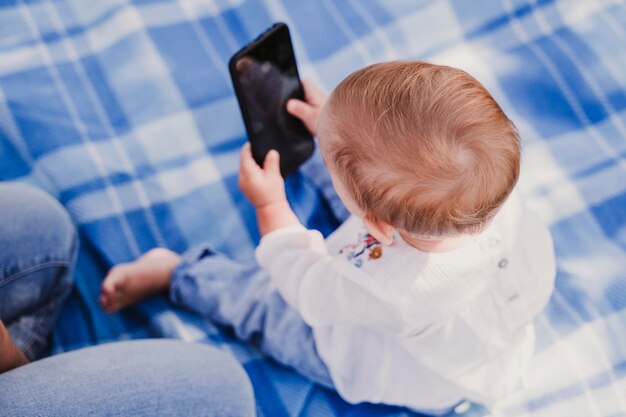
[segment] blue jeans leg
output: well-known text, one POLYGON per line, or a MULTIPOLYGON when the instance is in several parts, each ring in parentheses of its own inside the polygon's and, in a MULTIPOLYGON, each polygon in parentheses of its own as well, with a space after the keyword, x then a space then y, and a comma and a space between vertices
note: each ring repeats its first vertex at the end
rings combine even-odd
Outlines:
POLYGON ((142 340, 107 344, 53 356, 21 367, 0 375, 0 413, 4 416, 151 416, 202 416, 251 417, 255 415, 255 403, 251 384, 244 370, 232 356, 213 347, 170 340, 142 340))
POLYGON ((30 360, 34 360, 45 354, 48 347, 50 334, 55 324, 63 302, 69 294, 72 284, 72 272, 77 250, 77 236, 76 231, 67 213, 59 203, 43 191, 25 185, 13 183, 0 183, 0 318, 4 323, 16 344, 30 360))
POLYGON ((174 304, 190 310, 210 319, 219 324, 232 328, 238 338, 256 345, 265 353, 284 365, 292 367, 311 380, 327 387, 333 387, 327 368, 317 353, 312 330, 303 320, 297 311, 288 306, 265 271, 255 263, 245 264, 232 260, 205 247, 199 247, 186 252, 181 263, 173 273, 170 294, 170 299, 174 304))

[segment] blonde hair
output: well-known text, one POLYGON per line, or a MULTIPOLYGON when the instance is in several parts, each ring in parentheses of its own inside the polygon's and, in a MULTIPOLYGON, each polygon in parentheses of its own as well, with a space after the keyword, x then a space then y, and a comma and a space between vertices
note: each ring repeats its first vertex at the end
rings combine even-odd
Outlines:
POLYGON ((355 72, 340 83, 329 98, 327 113, 335 134, 328 141, 326 157, 358 206, 369 216, 406 232, 421 236, 443 237, 478 232, 489 222, 514 188, 519 175, 520 161, 520 145, 517 130, 485 88, 475 79, 462 70, 415 61, 398 61, 372 65, 355 72))

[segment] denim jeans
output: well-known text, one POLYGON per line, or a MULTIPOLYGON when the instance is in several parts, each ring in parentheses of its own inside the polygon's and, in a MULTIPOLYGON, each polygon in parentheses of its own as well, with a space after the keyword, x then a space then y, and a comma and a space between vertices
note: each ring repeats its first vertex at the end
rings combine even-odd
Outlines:
POLYGON ((251 417, 255 415, 254 397, 251 384, 244 370, 233 357, 211 346, 168 340, 142 340, 106 344, 57 355, 29 364, 0 375, 0 416, 125 416, 188 416, 251 417))
MULTIPOLYGON (((114 343, 88 348, 43 359, 0 374, 0 416, 155 416, 193 415, 247 417, 256 415, 251 384, 241 365, 230 356, 214 347, 162 340, 114 343)), ((71 275, 76 256, 77 238, 76 231, 63 207, 46 193, 28 186, 11 183, 0 183, 0 316, 17 346, 32 360, 44 354, 61 306, 70 291, 72 283, 71 275)))
POLYGON ((69 294, 72 284, 72 271, 77 251, 77 233, 67 213, 59 203, 43 191, 24 185, 13 183, 0 183, 0 317, 17 346, 31 361, 45 355, 49 342, 49 338, 63 303, 69 294))
POLYGON ((174 304, 197 313, 233 330, 238 339, 249 342, 280 363, 293 368, 313 381, 329 388, 334 388, 326 366, 317 353, 311 327, 306 324, 298 312, 291 308, 284 300, 266 272, 255 263, 246 264, 235 261, 204 246, 200 246, 185 253, 181 262, 173 272, 170 291, 170 301, 174 304))

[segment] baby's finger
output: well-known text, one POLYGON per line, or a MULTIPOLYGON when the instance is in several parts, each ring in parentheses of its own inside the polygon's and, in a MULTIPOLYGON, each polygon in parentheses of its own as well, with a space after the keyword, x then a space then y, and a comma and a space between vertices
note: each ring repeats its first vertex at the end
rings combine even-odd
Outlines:
POLYGON ((306 125, 313 117, 314 119, 317 110, 312 106, 306 102, 296 99, 289 99, 286 104, 286 110, 292 115, 303 121, 306 125))
POLYGON ((266 174, 280 175, 280 158, 279 153, 275 150, 270 150, 266 156, 264 163, 263 168, 266 174))

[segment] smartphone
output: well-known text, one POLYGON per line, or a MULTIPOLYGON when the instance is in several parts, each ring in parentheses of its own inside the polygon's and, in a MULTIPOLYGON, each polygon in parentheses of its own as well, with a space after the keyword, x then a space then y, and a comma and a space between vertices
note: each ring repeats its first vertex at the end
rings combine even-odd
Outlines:
POLYGON ((286 102, 293 97, 304 101, 304 92, 299 75, 288 27, 283 23, 276 23, 239 51, 230 59, 229 69, 243 119, 250 142, 253 157, 261 167, 266 155, 272 149, 279 151, 281 173, 284 178, 296 171, 301 164, 308 159, 314 149, 313 137, 300 120, 290 115, 285 108, 286 102))

